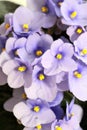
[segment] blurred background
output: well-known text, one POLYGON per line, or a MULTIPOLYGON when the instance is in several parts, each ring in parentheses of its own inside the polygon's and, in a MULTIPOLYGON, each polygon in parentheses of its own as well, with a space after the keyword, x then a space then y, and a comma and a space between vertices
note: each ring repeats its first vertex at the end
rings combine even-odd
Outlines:
MULTIPOLYGON (((23 126, 19 124, 18 123, 16 119, 13 115, 13 113, 5 111, 3 108, 3 106, 4 102, 12 96, 12 90, 7 84, 3 86, 0 86, 0 130, 22 130, 23 128, 23 126)), ((18 6, 18 5, 8 2, 4 2, 0 1, 0 25, 4 20, 4 15, 9 12, 14 12, 14 11, 18 6)), ((79 104, 83 107, 84 113, 83 118, 81 124, 81 128, 82 126, 83 130, 87 130, 87 102, 79 102, 79 104)), ((65 93, 65 98, 69 100, 69 95, 68 97, 65 93)))

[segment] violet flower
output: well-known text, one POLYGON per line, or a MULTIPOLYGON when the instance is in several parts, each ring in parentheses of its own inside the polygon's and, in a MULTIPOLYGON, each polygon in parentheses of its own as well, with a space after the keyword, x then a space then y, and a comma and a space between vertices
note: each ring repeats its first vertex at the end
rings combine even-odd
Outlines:
POLYGON ((35 127, 41 124, 45 124, 50 123, 55 120, 56 116, 55 118, 55 115, 49 107, 49 106, 46 102, 39 99, 35 100, 31 100, 29 99, 25 102, 20 102, 14 106, 13 111, 14 114, 18 120, 20 120, 23 125, 27 127, 35 127))

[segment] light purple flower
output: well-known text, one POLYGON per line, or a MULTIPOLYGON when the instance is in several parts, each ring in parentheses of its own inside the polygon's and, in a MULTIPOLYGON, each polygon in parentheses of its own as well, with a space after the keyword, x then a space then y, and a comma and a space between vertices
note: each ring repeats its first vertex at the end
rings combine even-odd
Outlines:
POLYGON ((61 15, 61 13, 60 8, 64 0, 51 0, 55 10, 57 16, 60 17, 61 15))
POLYGON ((86 31, 85 28, 84 28, 80 26, 71 26, 69 27, 68 27, 66 31, 67 31, 67 34, 72 42, 74 42, 76 39, 77 41, 77 39, 80 35, 86 31))
POLYGON ((87 66, 81 63, 78 63, 78 68, 76 70, 69 72, 69 78, 68 76, 69 82, 69 87, 70 91, 74 94, 75 97, 82 101, 87 101, 87 66))
POLYGON ((41 66, 35 65, 37 66, 34 66, 32 77, 32 83, 30 87, 28 89, 26 85, 25 87, 25 93, 26 93, 28 98, 33 99, 35 99, 40 98, 49 102, 52 102, 55 98, 57 94, 56 78, 55 76, 48 76, 44 74, 44 70, 41 66))
POLYGON ((68 72, 76 68, 76 64, 74 60, 72 58, 74 52, 74 48, 73 48, 72 44, 68 43, 64 43, 61 39, 57 39, 59 40, 54 41, 51 46, 51 49, 48 49, 44 54, 42 57, 41 64, 42 62, 42 66, 45 68, 45 73, 48 75, 52 75, 60 73, 62 71, 68 72))
POLYGON ((42 22, 42 27, 46 28, 50 28, 51 27, 55 24, 57 19, 54 8, 50 0, 37 0, 37 2, 34 0, 30 1, 32 0, 27 0, 27 5, 29 9, 35 13, 36 12, 38 12, 42 17, 43 18, 39 20, 42 22))
POLYGON ((27 8, 23 7, 18 7, 20 8, 17 8, 13 15, 13 29, 15 34, 19 37, 27 37, 31 34, 35 32, 38 32, 40 30, 42 23, 42 19, 41 21, 42 17, 40 14, 41 13, 33 12, 27 8), (23 15, 20 15, 21 14, 23 15))
POLYGON ((6 44, 5 49, 8 54, 11 58, 16 58, 14 57, 18 58, 19 56, 18 55, 18 51, 20 51, 20 49, 25 47, 27 39, 23 37, 18 39, 14 38, 15 37, 11 37, 7 39, 9 40, 6 41, 6 44))
POLYGON ((22 130, 51 130, 51 123, 49 124, 42 124, 38 125, 35 127, 26 127, 22 130))
POLYGON ((62 22, 67 25, 71 25, 86 26, 87 24, 87 12, 86 14, 87 10, 87 3, 79 3, 78 1, 74 0, 72 1, 66 0, 62 3, 61 7, 62 21, 62 22))
POLYGON ((16 59, 14 60, 9 60, 2 65, 3 72, 8 76, 7 80, 10 87, 15 88, 19 88, 23 86, 24 85, 28 87, 31 85, 32 79, 32 69, 30 64, 26 62, 19 60, 21 59, 16 59))
POLYGON ((81 34, 76 41, 74 41, 75 50, 75 54, 74 55, 79 59, 86 64, 87 64, 87 32, 86 32, 82 34, 81 34))
MULTIPOLYGON (((49 49, 53 41, 52 37, 50 35, 46 34, 41 35, 41 36, 36 33, 34 34, 29 36, 26 44, 25 48, 28 54, 28 58, 31 63, 34 64, 35 64, 40 61, 42 56, 47 49, 49 49)), ((21 58, 21 54, 24 52, 22 50, 20 54, 19 54, 21 58)))
POLYGON ((55 115, 49 107, 49 106, 46 102, 39 99, 35 100, 28 100, 25 102, 21 102, 15 105, 13 109, 13 112, 17 119, 20 120, 23 125, 27 127, 36 127, 37 125, 50 123, 55 120, 56 116, 55 118, 55 115))
POLYGON ((12 32, 12 22, 13 14, 11 13, 9 13, 5 15, 5 17, 4 24, 3 22, 0 26, 0 35, 3 36, 7 36, 10 32, 11 30, 12 32))
POLYGON ((52 124, 51 130, 56 130, 54 129, 58 130, 56 129, 63 130, 68 130, 66 129, 71 130, 82 130, 80 126, 80 122, 83 114, 83 112, 82 108, 78 105, 74 104, 74 100, 73 99, 69 105, 67 102, 66 111, 66 115, 63 119, 58 121, 56 119, 52 124))

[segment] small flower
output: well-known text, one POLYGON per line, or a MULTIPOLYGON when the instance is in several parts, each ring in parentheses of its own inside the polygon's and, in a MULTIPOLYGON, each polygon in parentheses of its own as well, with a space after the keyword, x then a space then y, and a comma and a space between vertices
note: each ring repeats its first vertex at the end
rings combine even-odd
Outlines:
POLYGON ((14 33, 16 36, 17 37, 27 37, 31 34, 35 32, 39 32, 40 28, 41 30, 42 21, 39 21, 43 18, 42 17, 39 13, 35 12, 32 11, 27 8, 23 7, 20 7, 16 9, 13 15, 13 27, 14 33), (20 15, 21 14, 23 15, 20 15))
POLYGON ((27 5, 30 10, 34 12, 37 12, 41 15, 42 19, 40 19, 42 25, 41 26, 45 28, 49 28, 53 26, 56 22, 57 19, 54 8, 51 1, 49 0, 37 0, 37 2, 33 1, 35 0, 30 1, 32 0, 27 0, 27 5))
POLYGON ((62 3, 61 8, 62 22, 67 25, 73 25, 82 26, 86 26, 87 24, 87 12, 86 14, 87 8, 87 3, 78 3, 80 2, 76 0, 72 0, 74 1, 72 2, 68 0, 66 0, 62 3), (80 10, 82 11, 79 11, 80 10))
POLYGON ((11 37, 7 39, 9 40, 6 41, 6 44, 5 49, 9 56, 14 59, 14 58, 18 58, 19 57, 18 54, 22 48, 24 48, 26 44, 27 39, 23 37, 24 38, 15 39, 17 38, 11 37))
POLYGON ((72 45, 69 43, 64 43, 61 39, 57 39, 59 40, 54 41, 51 46, 51 49, 48 49, 44 54, 42 57, 41 64, 42 62, 42 65, 45 69, 45 73, 50 75, 54 75, 60 73, 62 71, 68 72, 71 71, 71 70, 76 68, 76 64, 74 60, 72 58, 74 52, 73 48, 74 49, 72 45))
POLYGON ((75 50, 75 54, 74 55, 79 59, 86 64, 87 64, 87 43, 86 45, 87 41, 87 32, 86 32, 82 34, 81 34, 76 41, 74 41, 75 50))
POLYGON ((19 88, 23 86, 24 85, 29 87, 31 85, 32 79, 32 69, 30 64, 26 62, 24 62, 19 59, 14 59, 16 60, 9 60, 3 64, 2 68, 4 73, 8 76, 7 80, 10 87, 15 88, 19 88), (10 68, 9 66, 10 64, 10 68))
POLYGON ((68 130, 66 129, 73 130, 82 130, 80 126, 80 122, 83 114, 83 112, 82 108, 78 105, 74 104, 74 98, 70 103, 69 105, 67 102, 66 111, 66 115, 63 119, 58 121, 56 120, 52 123, 51 130, 68 130))
POLYGON ((11 13, 9 13, 5 15, 5 19, 4 24, 3 22, 0 26, 0 35, 3 36, 7 36, 12 30, 12 22, 13 14, 11 13))
POLYGON ((74 94, 75 97, 82 101, 86 101, 87 99, 87 66, 81 63, 78 63, 78 66, 76 70, 69 72, 69 78, 68 76, 69 82, 69 87, 70 91, 74 94))
POLYGON ((34 35, 30 35, 28 39, 25 47, 29 57, 29 61, 33 64, 38 64, 36 63, 40 61, 42 56, 47 49, 49 49, 53 41, 52 37, 50 35, 46 34, 41 35, 41 36, 37 34, 32 34, 34 35))
POLYGON ((13 112, 17 119, 20 120, 23 125, 27 127, 35 127, 41 124, 45 124, 50 123, 55 120, 55 115, 49 107, 49 106, 46 102, 39 99, 35 100, 29 100, 29 99, 25 102, 21 102, 15 105, 13 109, 13 112))
POLYGON ((45 130, 43 129, 47 130, 51 130, 51 123, 49 124, 41 124, 31 128, 32 127, 26 127, 22 130, 45 130))
POLYGON ((84 28, 80 26, 71 26, 67 28, 67 34, 72 42, 74 42, 76 39, 77 41, 77 39, 80 35, 86 31, 85 28, 84 28))
POLYGON ((43 67, 42 67, 38 65, 34 66, 34 67, 32 75, 32 83, 30 87, 28 89, 26 85, 25 87, 25 91, 27 95, 27 97, 31 99, 35 99, 39 98, 45 100, 49 102, 52 102, 55 98, 57 94, 56 78, 55 76, 48 76, 44 74, 44 70, 43 67))

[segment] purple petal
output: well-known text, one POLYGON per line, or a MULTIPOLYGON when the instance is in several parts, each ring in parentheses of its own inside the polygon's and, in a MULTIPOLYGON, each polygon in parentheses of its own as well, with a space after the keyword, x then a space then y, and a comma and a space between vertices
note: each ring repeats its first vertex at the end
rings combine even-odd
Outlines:
POLYGON ((12 88, 19 88, 23 86, 24 85, 24 81, 23 74, 20 74, 20 72, 13 70, 8 76, 7 82, 8 80, 8 85, 12 88))

